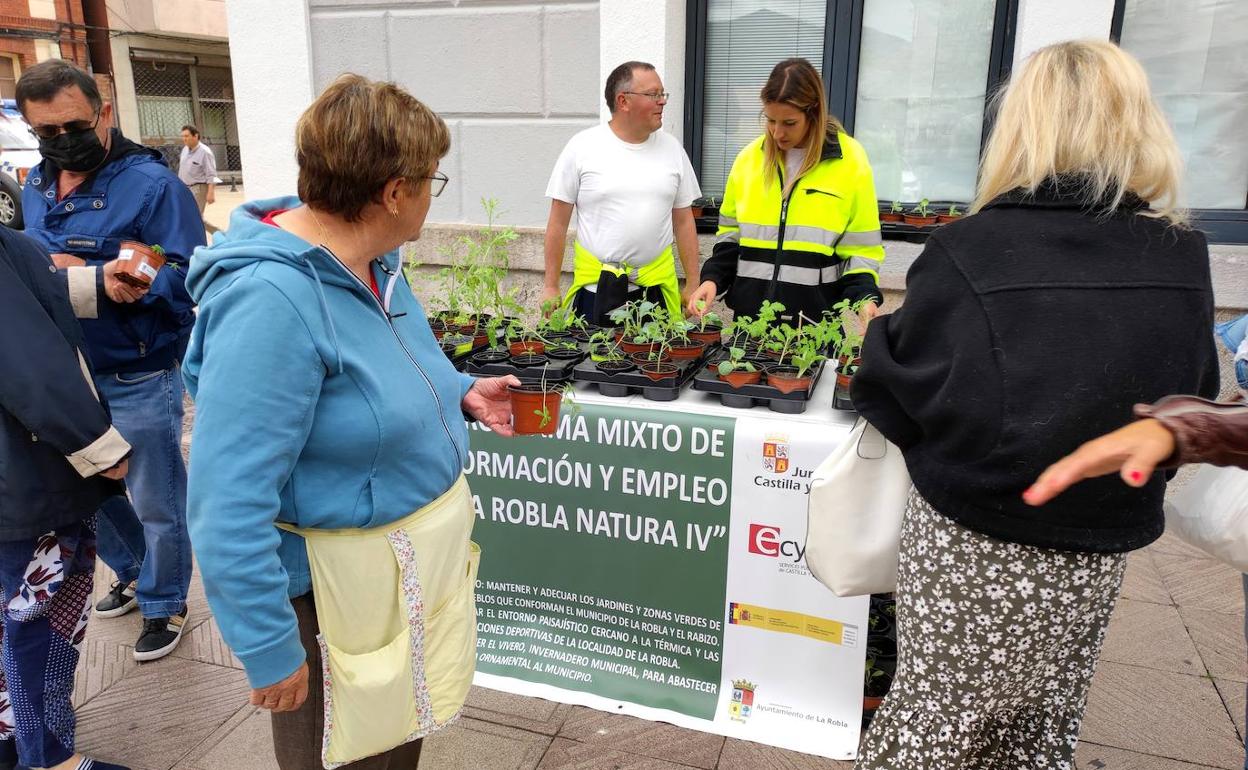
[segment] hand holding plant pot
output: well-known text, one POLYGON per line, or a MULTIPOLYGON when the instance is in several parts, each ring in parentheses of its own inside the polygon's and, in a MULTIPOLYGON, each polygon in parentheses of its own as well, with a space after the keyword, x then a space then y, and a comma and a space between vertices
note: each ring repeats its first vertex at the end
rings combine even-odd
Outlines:
POLYGON ((478 379, 465 396, 461 404, 463 411, 475 418, 493 432, 501 436, 510 436, 514 433, 511 424, 512 414, 512 404, 508 388, 521 385, 520 380, 513 375, 478 379))
POLYGON ((159 271, 165 264, 165 253, 162 247, 158 245, 149 246, 135 241, 121 241, 117 261, 118 265, 115 275, 116 279, 135 288, 145 291, 150 288, 159 271))
POLYGON ((135 287, 118 279, 117 274, 122 268, 124 263, 114 260, 104 264, 101 268, 103 275, 105 293, 111 301, 118 303, 132 303, 138 301, 149 292, 147 287, 135 287))

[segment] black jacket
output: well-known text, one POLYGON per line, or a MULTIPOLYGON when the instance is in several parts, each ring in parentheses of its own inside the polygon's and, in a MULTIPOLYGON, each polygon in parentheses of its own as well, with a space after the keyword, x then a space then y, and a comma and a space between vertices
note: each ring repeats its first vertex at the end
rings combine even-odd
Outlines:
POLYGON ((72 312, 64 285, 46 254, 31 239, 0 226, 0 540, 19 540, 37 536, 90 515, 107 496, 124 493, 122 483, 107 480, 97 474, 114 466, 129 454, 129 446, 111 425, 107 409, 96 396, 85 357, 82 332, 72 312))
POLYGON ((1032 200, 1020 194, 1006 195, 977 214, 936 230, 909 272, 904 306, 871 322, 851 392, 856 409, 903 450, 916 490, 941 513, 975 531, 1006 541, 1071 551, 1122 552, 1145 546, 1162 534, 1165 475, 1159 472, 1141 489, 1130 488, 1113 475, 1083 482, 1039 509, 1024 504, 1020 496, 1042 470, 1083 443, 1132 421, 1132 405, 1172 394, 1216 395, 1219 387, 1208 251, 1204 236, 1140 214, 1145 205, 1136 198, 1104 218, 1082 209, 1070 187, 1048 184, 1032 200))

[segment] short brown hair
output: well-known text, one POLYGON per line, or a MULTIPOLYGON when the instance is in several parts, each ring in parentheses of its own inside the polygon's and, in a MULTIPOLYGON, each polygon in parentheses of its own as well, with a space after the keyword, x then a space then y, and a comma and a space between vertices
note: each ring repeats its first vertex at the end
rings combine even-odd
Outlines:
POLYGON ((182 129, 180 130, 189 132, 192 136, 196 137, 200 137, 200 132, 193 124, 187 124, 182 127, 182 129))
POLYGON ((23 111, 29 101, 44 102, 50 101, 66 88, 77 87, 87 99, 93 110, 100 111, 103 103, 97 84, 90 74, 70 62, 59 59, 52 59, 40 63, 26 70, 19 79, 16 85, 15 99, 19 111, 23 111))
POLYGON ((637 61, 630 61, 619 65, 610 73, 606 81, 604 92, 605 99, 611 113, 616 111, 616 98, 620 92, 631 86, 635 70, 654 71, 655 67, 649 63, 637 61))
POLYGON ((303 203, 351 221, 358 221, 367 205, 377 201, 386 183, 399 177, 416 183, 434 170, 439 159, 450 150, 450 135, 443 120, 408 92, 393 83, 372 81, 359 75, 347 74, 338 77, 302 114, 296 128, 296 154, 299 167, 298 194, 303 203))

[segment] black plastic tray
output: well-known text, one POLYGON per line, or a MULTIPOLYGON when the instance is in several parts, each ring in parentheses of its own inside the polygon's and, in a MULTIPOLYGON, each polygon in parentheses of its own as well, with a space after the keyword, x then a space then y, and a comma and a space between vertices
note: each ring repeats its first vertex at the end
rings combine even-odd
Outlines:
MULTIPOLYGON (((813 369, 811 386, 806 392, 798 391, 786 394, 769 385, 761 383, 734 388, 707 370, 705 365, 697 372, 692 385, 693 389, 718 395, 725 406, 736 408, 750 408, 756 405, 766 405, 771 411, 788 414, 799 414, 804 413, 818 386, 826 362, 819 362, 813 369)), ((707 364, 722 360, 722 356, 707 360, 707 364)))
POLYGON ((612 397, 623 397, 639 393, 646 399, 654 401, 672 401, 678 398, 681 389, 705 364, 708 354, 704 353, 700 358, 684 361, 671 361, 678 367, 678 372, 668 381, 655 382, 635 368, 616 374, 607 374, 599 371, 591 359, 584 360, 572 369, 572 377, 576 381, 596 384, 602 395, 612 397))
MULTIPOLYGON (((543 369, 545 369, 545 379, 549 382, 564 382, 571 378, 573 368, 585 357, 583 352, 581 358, 566 360, 549 359, 546 363, 528 367, 519 367, 506 360, 499 362, 484 363, 474 362, 470 357, 463 363, 462 371, 475 376, 501 376, 514 375, 526 383, 540 382, 543 377, 543 369)), ((483 351, 474 351, 474 354, 483 351)))

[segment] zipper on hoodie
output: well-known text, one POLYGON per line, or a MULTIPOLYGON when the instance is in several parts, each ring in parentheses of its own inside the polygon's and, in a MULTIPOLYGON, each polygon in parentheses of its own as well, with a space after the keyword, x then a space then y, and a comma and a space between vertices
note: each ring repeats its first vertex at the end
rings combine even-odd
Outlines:
POLYGON ((321 248, 333 258, 345 271, 368 295, 374 305, 378 308, 395 338, 410 362, 419 373, 432 394, 437 405, 440 421, 456 455, 458 468, 463 468, 463 459, 446 422, 441 400, 436 391, 431 380, 413 356, 395 327, 392 320, 379 299, 366 284, 329 249, 322 244, 321 248))
POLYGON ((782 204, 781 208, 773 274, 765 297, 765 301, 774 301, 775 293, 778 282, 778 277, 781 266, 781 256, 783 251, 788 209, 791 198, 796 189, 796 182, 787 195, 783 195, 784 183, 784 170, 781 166, 778 170, 779 188, 782 192, 782 204))

